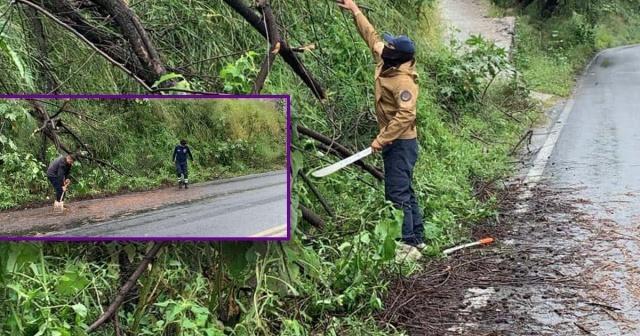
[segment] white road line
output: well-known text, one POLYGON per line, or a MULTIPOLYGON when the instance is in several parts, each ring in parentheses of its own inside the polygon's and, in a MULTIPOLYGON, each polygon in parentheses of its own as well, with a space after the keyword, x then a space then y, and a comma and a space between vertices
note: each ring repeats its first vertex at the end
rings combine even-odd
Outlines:
POLYGON ((582 87, 589 70, 592 68, 594 62, 607 50, 603 50, 594 57, 587 65, 575 89, 560 115, 553 126, 546 139, 535 158, 532 166, 529 170, 523 182, 524 188, 518 198, 521 202, 516 212, 519 213, 526 213, 529 209, 529 202, 526 201, 532 197, 532 189, 539 183, 543 176, 546 167, 564 126, 566 123, 575 105, 576 95, 582 87))
POLYGON ((285 224, 284 226, 280 226, 272 228, 262 231, 250 236, 251 237, 286 237, 286 232, 287 228, 285 224))
POLYGON ((575 104, 575 99, 571 98, 567 103, 539 151, 533 163, 533 165, 528 172, 523 182, 527 185, 531 185, 531 187, 535 186, 541 179, 547 164, 558 140, 562 130, 575 104))

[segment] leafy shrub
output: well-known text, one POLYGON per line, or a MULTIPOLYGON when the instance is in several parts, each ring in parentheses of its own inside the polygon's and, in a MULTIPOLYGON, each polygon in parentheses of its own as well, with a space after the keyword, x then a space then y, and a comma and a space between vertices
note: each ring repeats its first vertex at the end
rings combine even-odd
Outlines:
POLYGON ((501 72, 513 70, 509 63, 506 51, 502 48, 497 47, 494 43, 486 40, 480 36, 473 36, 464 43, 469 49, 454 44, 454 51, 448 53, 443 52, 436 56, 435 61, 432 65, 438 88, 437 98, 440 103, 457 118, 462 110, 469 104, 478 102, 489 83, 501 72))
POLYGON ((22 154, 12 151, 8 151, 0 154, 0 183, 0 209, 12 207, 18 205, 25 199, 32 199, 42 191, 47 190, 48 186, 46 178, 43 171, 45 167, 31 154, 22 154))
POLYGON ((249 51, 233 63, 229 63, 220 71, 219 75, 224 83, 224 91, 232 93, 246 93, 250 92, 253 84, 253 80, 258 72, 258 68, 255 62, 255 59, 258 54, 252 51, 249 51))

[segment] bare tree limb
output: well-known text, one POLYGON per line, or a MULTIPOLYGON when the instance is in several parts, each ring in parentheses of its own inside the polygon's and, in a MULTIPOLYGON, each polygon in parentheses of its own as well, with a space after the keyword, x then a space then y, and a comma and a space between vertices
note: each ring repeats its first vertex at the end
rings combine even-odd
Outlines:
POLYGON ((533 135, 533 130, 528 130, 521 138, 519 141, 513 148, 510 152, 509 155, 510 156, 514 155, 523 143, 524 141, 528 139, 527 148, 528 150, 531 143, 533 135))
POLYGON ((117 22, 117 27, 129 43, 139 61, 143 66, 144 71, 141 75, 147 84, 152 84, 167 72, 155 47, 139 19, 123 0, 90 0, 97 4, 105 10, 117 22))
POLYGON ((265 29, 270 45, 270 49, 263 61, 259 72, 254 83, 252 93, 256 94, 261 92, 273 64, 280 49, 281 40, 272 10, 269 4, 268 0, 258 0, 258 7, 262 12, 265 29))
POLYGON ((95 44, 90 41, 83 35, 70 26, 59 19, 53 14, 42 7, 28 0, 15 0, 16 2, 21 3, 30 7, 41 13, 59 25, 72 33, 76 36, 91 48, 102 56, 110 63, 117 67, 137 81, 146 91, 151 91, 151 89, 144 80, 139 77, 126 67, 114 59, 95 45, 95 44))
POLYGON ((117 314, 114 314, 113 319, 114 327, 116 335, 117 336, 121 336, 121 332, 119 323, 117 314))
POLYGON ((276 54, 270 52, 265 56, 261 65, 260 70, 257 76, 252 90, 252 94, 256 94, 261 92, 264 86, 266 80, 273 64, 276 58, 276 54))
POLYGON ((113 301, 100 317, 87 328, 86 332, 89 333, 94 331, 112 317, 123 302, 126 294, 130 291, 147 268, 150 263, 154 260, 161 249, 167 244, 163 242, 155 242, 152 246, 136 269, 133 273, 120 289, 113 301))
POLYGON ((302 205, 299 205, 299 209, 302 211, 303 219, 313 226, 319 229, 323 228, 325 224, 321 217, 316 214, 310 209, 302 205))
POLYGON ((304 181, 321 204, 325 210, 331 217, 335 217, 335 214, 326 200, 320 193, 318 189, 314 186, 311 180, 301 171, 299 171, 299 174, 303 181, 304 181))
MULTIPOLYGON (((321 100, 327 98, 324 90, 320 84, 307 70, 295 53, 291 50, 286 41, 281 41, 281 46, 279 52, 283 59, 311 90, 316 97, 321 100)), ((261 34, 265 37, 267 37, 267 32, 263 24, 263 20, 241 0, 223 0, 239 14, 261 34)))
POLYGON ((38 100, 28 99, 32 108, 29 112, 32 117, 42 125, 42 126, 33 132, 34 135, 39 132, 43 134, 43 149, 46 144, 46 137, 52 141, 57 149, 62 151, 67 154, 78 154, 62 142, 58 133, 62 130, 73 139, 77 146, 81 147, 87 154, 82 153, 81 158, 88 160, 109 168, 124 176, 132 176, 114 165, 104 160, 95 157, 92 150, 87 146, 73 130, 66 126, 58 116, 61 112, 65 111, 68 100, 60 107, 54 118, 50 117, 46 110, 38 100))

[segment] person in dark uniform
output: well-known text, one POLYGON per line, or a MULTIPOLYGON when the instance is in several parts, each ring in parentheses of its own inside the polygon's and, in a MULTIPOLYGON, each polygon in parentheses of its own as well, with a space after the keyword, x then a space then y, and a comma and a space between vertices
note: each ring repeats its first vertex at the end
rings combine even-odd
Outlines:
POLYGON ((64 204, 62 200, 63 191, 66 191, 71 182, 69 174, 75 159, 74 155, 68 154, 69 155, 59 157, 53 161, 52 161, 47 170, 47 176, 55 191, 54 210, 63 211, 64 209, 64 204))
POLYGON ((416 122, 416 112, 419 89, 415 64, 415 43, 406 36, 396 36, 384 34, 384 42, 353 0, 343 0, 339 5, 353 14, 359 33, 366 42, 372 53, 377 64, 375 71, 375 108, 379 131, 371 146, 374 152, 382 152, 385 176, 385 198, 403 210, 404 215, 402 231, 402 240, 405 244, 403 247, 419 254, 416 250, 424 248, 424 230, 422 214, 412 187, 413 170, 418 157, 418 148, 416 122))
POLYGON ((173 162, 175 162, 176 170, 178 178, 178 184, 180 189, 184 185, 185 188, 188 189, 188 159, 193 160, 193 157, 189 148, 186 140, 181 140, 179 145, 176 146, 173 153, 173 162))

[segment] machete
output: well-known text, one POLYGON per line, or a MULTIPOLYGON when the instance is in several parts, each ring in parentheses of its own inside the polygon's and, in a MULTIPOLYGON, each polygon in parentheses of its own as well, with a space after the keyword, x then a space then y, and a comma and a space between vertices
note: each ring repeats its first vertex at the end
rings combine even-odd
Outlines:
POLYGON ((372 148, 370 147, 349 157, 342 160, 331 165, 313 172, 311 175, 315 177, 324 177, 344 168, 351 164, 360 160, 372 154, 372 148))

